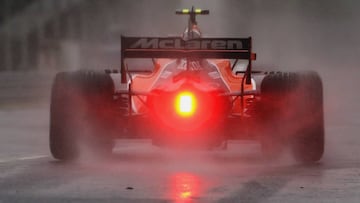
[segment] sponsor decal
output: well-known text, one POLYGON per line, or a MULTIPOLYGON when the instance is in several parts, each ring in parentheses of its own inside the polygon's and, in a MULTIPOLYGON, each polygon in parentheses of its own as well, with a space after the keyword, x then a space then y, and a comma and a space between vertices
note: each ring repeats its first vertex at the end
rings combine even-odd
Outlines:
POLYGON ((206 50, 239 50, 244 49, 242 40, 230 39, 200 39, 185 41, 178 38, 174 39, 168 38, 163 39, 159 38, 138 38, 137 41, 130 45, 129 48, 134 49, 183 49, 206 50))

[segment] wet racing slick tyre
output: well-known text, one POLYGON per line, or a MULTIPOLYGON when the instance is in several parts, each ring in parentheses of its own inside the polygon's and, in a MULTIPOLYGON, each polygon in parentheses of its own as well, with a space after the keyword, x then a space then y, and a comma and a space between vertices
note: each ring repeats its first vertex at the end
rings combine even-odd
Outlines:
POLYGON ((270 73, 265 76, 261 84, 261 112, 260 116, 261 130, 259 137, 263 157, 269 160, 273 160, 278 158, 282 153, 286 144, 286 142, 283 128, 283 124, 285 121, 285 117, 281 115, 282 110, 285 102, 285 96, 289 91, 291 78, 295 77, 293 73, 285 73, 278 72, 274 73, 270 73))
POLYGON ((293 106, 296 110, 296 114, 293 122, 298 124, 295 129, 295 134, 290 140, 290 146, 296 160, 303 163, 310 163, 318 161, 322 158, 324 151, 324 144, 325 140, 324 133, 324 122, 323 99, 323 91, 321 78, 319 76, 316 72, 304 72, 297 75, 298 84, 295 90, 291 94, 290 99, 294 106, 293 106))
POLYGON ((293 73, 287 73, 277 72, 279 73, 268 74, 264 79, 261 86, 262 102, 262 108, 263 130, 260 136, 260 140, 262 151, 265 157, 270 158, 278 157, 286 146, 289 146, 296 160, 302 163, 309 163, 319 161, 323 155, 324 149, 324 132, 323 109, 323 104, 322 83, 320 78, 317 73, 313 72, 293 73))
POLYGON ((106 74, 87 71, 78 71, 74 72, 61 72, 56 75, 52 88, 50 110, 50 150, 54 158, 61 160, 73 160, 79 157, 82 146, 86 146, 95 156, 110 154, 113 147, 113 138, 105 131, 111 123, 110 113, 112 100, 113 86, 110 76, 106 74))

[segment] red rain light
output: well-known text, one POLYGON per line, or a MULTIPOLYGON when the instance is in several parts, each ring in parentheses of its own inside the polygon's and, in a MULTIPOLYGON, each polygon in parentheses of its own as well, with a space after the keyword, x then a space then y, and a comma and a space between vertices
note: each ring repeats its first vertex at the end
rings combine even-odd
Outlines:
POLYGON ((194 94, 188 91, 184 91, 186 92, 181 92, 176 96, 175 101, 175 109, 178 115, 182 116, 183 117, 188 117, 192 116, 195 112, 197 107, 197 103, 196 98, 194 94))

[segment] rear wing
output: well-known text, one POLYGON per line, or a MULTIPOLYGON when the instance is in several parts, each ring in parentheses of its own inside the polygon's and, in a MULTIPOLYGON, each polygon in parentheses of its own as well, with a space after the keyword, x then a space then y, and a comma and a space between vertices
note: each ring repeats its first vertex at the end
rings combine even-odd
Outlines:
POLYGON ((251 52, 252 48, 252 41, 251 37, 247 38, 205 38, 193 39, 185 41, 181 38, 175 37, 162 38, 148 37, 129 37, 121 36, 121 65, 122 83, 126 83, 126 73, 124 61, 125 58, 183 58, 196 59, 200 58, 217 59, 241 59, 248 60, 249 64, 246 73, 246 82, 247 84, 251 83, 251 61, 256 59, 256 54, 251 52))

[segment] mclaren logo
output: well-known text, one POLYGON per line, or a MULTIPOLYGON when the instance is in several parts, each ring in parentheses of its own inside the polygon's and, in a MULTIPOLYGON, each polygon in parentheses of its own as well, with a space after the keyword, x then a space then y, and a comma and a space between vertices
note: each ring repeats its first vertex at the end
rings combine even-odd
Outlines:
POLYGON ((131 45, 130 44, 130 48, 135 49, 191 49, 206 50, 210 49, 217 50, 239 50, 243 49, 243 45, 241 40, 231 39, 202 39, 185 41, 181 39, 173 39, 145 38, 139 38, 136 42, 131 45))

